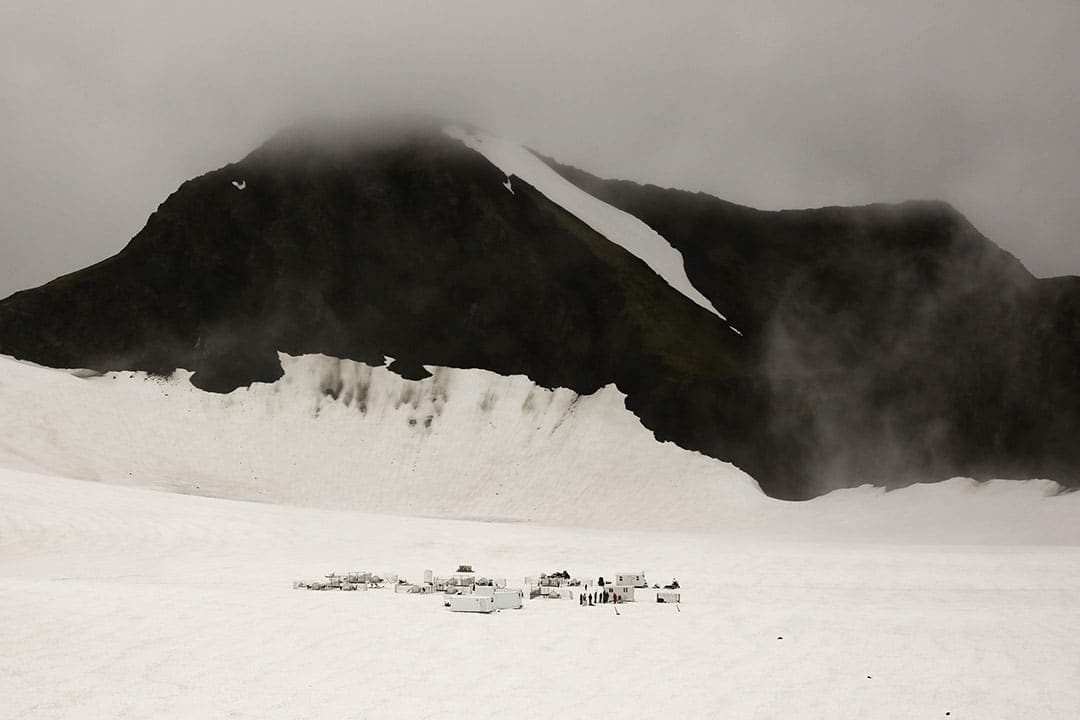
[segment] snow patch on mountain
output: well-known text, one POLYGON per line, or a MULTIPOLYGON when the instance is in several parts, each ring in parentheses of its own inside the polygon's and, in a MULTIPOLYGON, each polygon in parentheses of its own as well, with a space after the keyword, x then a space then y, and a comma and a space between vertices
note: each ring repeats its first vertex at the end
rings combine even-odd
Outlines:
POLYGON ((612 242, 619 245, 646 263, 673 288, 700 306, 726 320, 724 316, 693 286, 685 272, 682 255, 667 240, 641 220, 590 195, 565 179, 525 147, 479 132, 469 132, 459 127, 451 126, 444 129, 445 133, 480 153, 508 177, 515 176, 522 178, 553 202, 559 205, 612 242))

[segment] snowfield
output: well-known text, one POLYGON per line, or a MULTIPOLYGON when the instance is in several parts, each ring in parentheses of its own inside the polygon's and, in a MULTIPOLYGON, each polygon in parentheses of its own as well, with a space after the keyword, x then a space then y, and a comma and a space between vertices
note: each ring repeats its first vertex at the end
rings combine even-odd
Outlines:
POLYGON ((1080 552, 1074 547, 948 546, 754 542, 722 534, 656 533, 393 517, 201 498, 5 471, 0 474, 0 691, 4 718, 171 717, 298 718, 500 717, 542 707, 546 717, 884 718, 1074 718, 1080 708, 1080 552), (485 616, 450 614, 435 596, 293 591, 289 581, 347 569, 393 570, 416 580, 425 568, 448 572, 461 562, 510 579, 563 567, 585 575, 643 568, 656 581, 678 577, 684 588, 682 609, 651 603, 585 609, 567 600, 528 600, 524 609, 485 616))
POLYGON ((506 377, 483 371, 431 367, 434 376, 420 381, 405 380, 385 368, 318 355, 280 356, 286 375, 274 384, 254 384, 225 395, 202 392, 191 385, 185 371, 167 380, 129 372, 89 378, 0 357, 0 465, 65 477, 99 480, 218 497, 387 513, 625 526, 710 528, 716 526, 718 510, 735 520, 747 504, 765 499, 755 481, 735 467, 667 443, 659 443, 624 406, 624 396, 611 386, 591 396, 540 388, 523 376, 506 377))
POLYGON ((482 372, 438 369, 428 381, 405 381, 386 370, 317 356, 284 358, 284 379, 222 396, 195 391, 183 373, 164 381, 132 372, 88 377, 0 358, 0 718, 220 717, 245 718, 483 718, 539 712, 546 717, 835 718, 1076 718, 1080 704, 1080 493, 1063 493, 1049 481, 976 483, 961 479, 886 493, 866 486, 798 504, 770 500, 737 468, 651 439, 611 387, 585 398, 482 372), (348 570, 392 571, 416 581, 426 568, 447 574, 461 562, 519 585, 524 576, 565 568, 582 577, 644 569, 651 581, 681 581, 682 608, 649 602, 588 608, 563 600, 527 600, 524 609, 481 616, 448 613, 437 596, 294 591, 290 582, 348 570))

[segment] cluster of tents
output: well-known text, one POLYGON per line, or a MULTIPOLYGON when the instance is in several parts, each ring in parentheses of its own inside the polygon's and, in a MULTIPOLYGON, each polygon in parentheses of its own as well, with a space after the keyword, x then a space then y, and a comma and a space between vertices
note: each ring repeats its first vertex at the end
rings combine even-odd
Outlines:
POLYGON ((308 582, 300 580, 293 581, 293 589, 304 589, 320 591, 334 590, 349 591, 366 590, 382 587, 385 582, 397 582, 396 576, 389 576, 385 578, 370 572, 349 572, 342 574, 332 572, 324 576, 326 580, 317 580, 308 582))
MULTIPOLYGON (((447 578, 435 577, 430 570, 425 571, 424 582, 410 583, 394 574, 379 575, 369 572, 328 573, 324 580, 304 581, 293 581, 293 589, 355 591, 379 588, 391 583, 395 593, 430 594, 440 592, 444 593, 444 606, 456 611, 475 612, 492 612, 502 609, 520 608, 525 594, 522 590, 507 588, 505 579, 493 579, 477 576, 470 565, 460 565, 455 573, 447 578)), ((602 575, 594 582, 572 577, 567 569, 525 578, 529 599, 539 597, 578 599, 581 605, 635 602, 635 590, 649 587, 644 572, 616 573, 614 581, 606 581, 602 575)), ((653 585, 658 603, 681 603, 680 584, 674 579, 661 589, 658 584, 653 585)))

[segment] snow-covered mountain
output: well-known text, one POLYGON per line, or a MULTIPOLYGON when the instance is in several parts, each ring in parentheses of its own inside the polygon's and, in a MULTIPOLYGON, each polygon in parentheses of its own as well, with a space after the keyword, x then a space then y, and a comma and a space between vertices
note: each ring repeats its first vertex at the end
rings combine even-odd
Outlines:
MULTIPOLYGON (((892 486, 952 476, 1050 478, 1071 486, 1080 475, 1080 279, 1037 280, 945 204, 927 202, 767 213, 694 193, 597 178, 475 129, 426 121, 309 125, 283 132, 243 159, 185 183, 163 203, 123 251, 101 263, 0 301, 0 353, 49 366, 141 371, 168 378, 178 369, 191 371, 189 386, 224 394, 223 404, 295 383, 296 364, 315 354, 365 364, 382 378, 385 355, 397 358, 387 369, 401 381, 473 383, 449 368, 474 369, 525 384, 534 383, 554 397, 612 398, 639 423, 636 443, 683 449, 741 467, 771 496, 805 498, 867 481, 892 486)), ((522 426, 501 437, 499 461, 524 470, 535 435, 522 426)), ((411 435, 395 436, 372 462, 407 462, 411 435)), ((463 497, 495 490, 460 476, 463 497)), ((532 516, 500 499, 489 512, 532 516)), ((553 499, 564 488, 550 475, 534 475, 535 482, 551 484, 553 499)), ((677 495, 678 472, 655 479, 677 495)), ((607 431, 588 426, 597 444, 607 431)))

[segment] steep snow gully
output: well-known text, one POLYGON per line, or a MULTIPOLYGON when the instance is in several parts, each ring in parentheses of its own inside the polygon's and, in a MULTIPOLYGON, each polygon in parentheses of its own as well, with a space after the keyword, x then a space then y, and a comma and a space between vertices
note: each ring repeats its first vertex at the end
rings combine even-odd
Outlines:
MULTIPOLYGON (((726 317, 693 286, 685 272, 682 255, 663 237, 641 220, 590 195, 565 179, 526 148, 482 132, 470 132, 455 126, 448 126, 443 132, 480 153, 507 176, 506 188, 512 192, 511 176, 522 178, 550 200, 563 208, 612 242, 619 245, 642 260, 673 288, 695 303, 726 321, 726 317)), ((741 336, 741 332, 729 324, 733 332, 741 336)))

